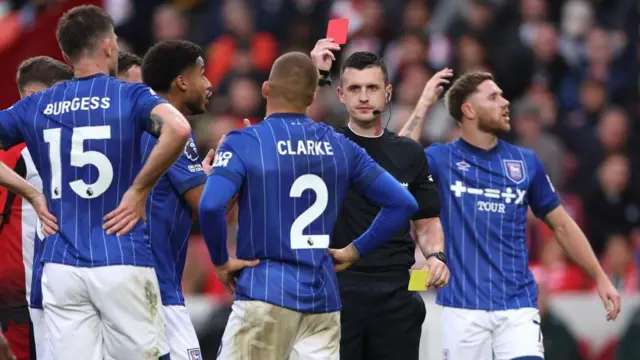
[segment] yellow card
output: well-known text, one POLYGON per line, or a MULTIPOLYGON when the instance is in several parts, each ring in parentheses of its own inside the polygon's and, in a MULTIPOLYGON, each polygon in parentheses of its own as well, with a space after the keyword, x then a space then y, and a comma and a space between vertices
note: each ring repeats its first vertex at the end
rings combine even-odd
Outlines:
POLYGON ((429 275, 429 270, 413 270, 411 272, 409 284, 408 289, 410 291, 427 291, 427 285, 426 285, 429 275))

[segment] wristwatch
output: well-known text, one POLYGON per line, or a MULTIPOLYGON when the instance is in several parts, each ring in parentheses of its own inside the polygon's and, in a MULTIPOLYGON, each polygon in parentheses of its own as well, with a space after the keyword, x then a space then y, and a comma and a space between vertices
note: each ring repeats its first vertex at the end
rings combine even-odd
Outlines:
POLYGON ((436 257, 439 260, 445 264, 446 264, 447 260, 447 258, 444 252, 435 252, 426 256, 426 259, 428 259, 432 257, 436 257))
POLYGON ((319 74, 318 86, 322 87, 327 86, 331 86, 332 82, 330 78, 330 72, 325 70, 318 70, 319 74))

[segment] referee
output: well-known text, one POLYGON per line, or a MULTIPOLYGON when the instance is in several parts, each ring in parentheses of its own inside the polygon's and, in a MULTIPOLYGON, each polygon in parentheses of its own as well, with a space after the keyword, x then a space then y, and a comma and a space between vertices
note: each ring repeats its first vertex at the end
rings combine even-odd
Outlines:
MULTIPOLYGON (((410 222, 405 227, 377 251, 361 259, 338 275, 340 293, 342 301, 341 324, 341 359, 358 360, 396 359, 409 360, 418 360, 421 331, 426 313, 424 303, 419 293, 408 292, 409 271, 414 262, 415 245, 410 235, 410 222)), ((431 271, 427 285, 440 287, 446 284, 449 277, 444 250, 444 238, 439 218, 440 204, 436 186, 433 182, 427 166, 426 157, 420 144, 406 137, 402 137, 382 127, 381 116, 391 99, 391 87, 384 62, 375 54, 368 52, 356 52, 348 58, 341 69, 340 84, 337 91, 340 100, 346 107, 349 117, 348 125, 337 130, 365 149, 374 160, 391 174, 415 196, 421 209, 412 217, 419 246, 427 260, 426 267, 431 271)), ((334 229, 331 248, 341 248, 365 232, 381 209, 354 192, 348 192, 334 229)), ((339 50, 339 46, 326 39, 322 39, 316 45, 311 55, 321 75, 320 86, 327 87, 330 83, 328 72, 334 59, 332 51, 339 50)))

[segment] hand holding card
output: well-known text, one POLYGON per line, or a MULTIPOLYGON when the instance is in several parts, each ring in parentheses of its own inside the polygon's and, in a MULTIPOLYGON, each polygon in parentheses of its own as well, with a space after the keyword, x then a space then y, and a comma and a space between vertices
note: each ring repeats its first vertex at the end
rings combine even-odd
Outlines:
POLYGON ((346 44, 347 40, 348 29, 349 23, 349 19, 345 18, 335 19, 329 21, 328 25, 326 38, 331 38, 335 44, 340 44, 338 45, 346 44))

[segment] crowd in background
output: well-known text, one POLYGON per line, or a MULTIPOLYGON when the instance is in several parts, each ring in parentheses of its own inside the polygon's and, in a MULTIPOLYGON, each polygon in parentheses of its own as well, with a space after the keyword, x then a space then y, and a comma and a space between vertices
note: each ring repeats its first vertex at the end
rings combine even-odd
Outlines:
MULTIPOLYGON (((165 2, 149 0, 106 0, 103 5, 113 16, 122 48, 142 55, 156 40, 189 39, 203 46, 207 76, 215 88, 208 113, 191 119, 201 155, 214 146, 222 135, 241 126, 243 117, 259 123, 265 111, 260 88, 278 54, 294 50, 310 52, 317 40, 325 36, 327 20, 336 17, 350 18, 349 43, 343 47, 332 70, 334 79, 338 79, 341 62, 354 51, 370 51, 383 55, 394 91, 391 104, 382 116, 389 129, 397 132, 409 116, 430 76, 443 67, 452 67, 457 74, 475 70, 491 71, 511 104, 512 133, 506 139, 536 152, 568 209, 587 234, 607 273, 622 293, 637 293, 640 287, 640 132, 640 79, 638 68, 640 57, 637 0, 341 0, 178 0, 165 2)), ((572 291, 593 292, 593 286, 583 272, 568 260, 547 227, 531 216, 529 230, 530 258, 535 276, 544 291, 541 308, 547 295, 572 291)), ((223 303, 231 301, 214 277, 210 261, 196 224, 190 245, 184 283, 185 293, 209 293, 223 303)), ((422 141, 425 145, 452 140, 459 136, 457 127, 441 101, 430 110, 422 141)), ((334 92, 324 92, 308 110, 311 118, 338 126, 346 124, 347 115, 334 92)), ((35 15, 57 1, 0 1, 0 16, 14 10, 22 13, 25 27, 35 15)), ((233 247, 237 213, 230 214, 229 245, 233 247)))

